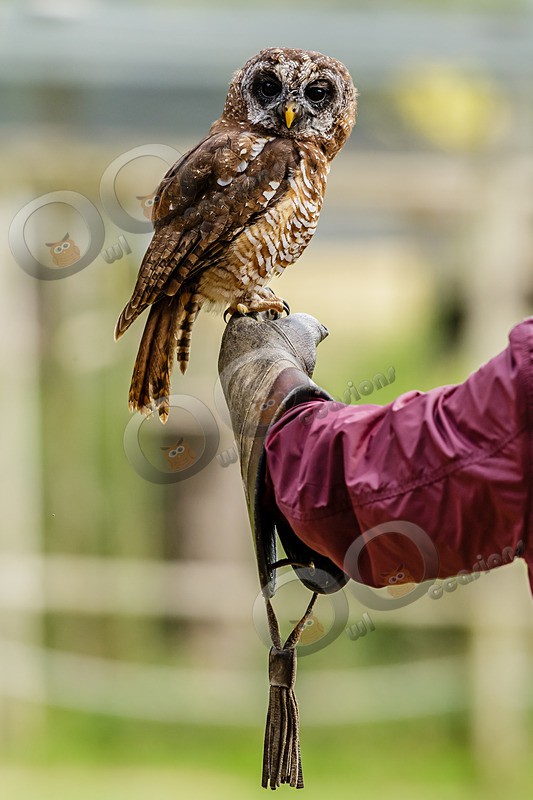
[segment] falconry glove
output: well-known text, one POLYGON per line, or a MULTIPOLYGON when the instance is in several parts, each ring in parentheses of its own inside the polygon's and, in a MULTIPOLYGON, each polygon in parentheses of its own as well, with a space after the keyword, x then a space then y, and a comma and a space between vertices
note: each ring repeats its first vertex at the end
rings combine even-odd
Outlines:
POLYGON ((259 576, 273 645, 269 656, 270 697, 265 738, 262 786, 274 788, 285 782, 300 789, 303 785, 299 748, 298 711, 293 690, 296 667, 296 646, 318 594, 337 592, 349 579, 335 564, 303 543, 295 534, 272 502, 265 497, 266 460, 264 442, 269 429, 290 407, 318 398, 333 399, 311 380, 316 360, 316 347, 328 334, 327 330, 309 314, 294 314, 274 321, 262 313, 251 316, 233 316, 227 326, 223 337, 219 359, 220 379, 230 413, 240 459, 241 471, 256 553, 259 576), (282 642, 271 601, 274 594, 276 569, 289 563, 300 579, 313 593, 307 610, 286 641, 282 642), (287 557, 277 560, 276 531, 287 557))

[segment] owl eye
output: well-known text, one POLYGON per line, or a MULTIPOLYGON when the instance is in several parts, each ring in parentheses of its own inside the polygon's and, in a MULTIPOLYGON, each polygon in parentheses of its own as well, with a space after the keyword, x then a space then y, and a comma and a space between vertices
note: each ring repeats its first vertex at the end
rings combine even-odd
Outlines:
POLYGON ((183 453, 185 449, 184 446, 181 445, 170 451, 169 454, 170 458, 174 458, 178 455, 183 453))
POLYGON ((257 95, 264 99, 271 99, 277 97, 281 92, 281 83, 273 76, 262 76, 256 81, 254 88, 257 95))
POLYGON ((326 84, 313 83, 306 87, 305 91, 305 95, 307 99, 313 103, 318 104, 325 100, 330 93, 330 87, 326 84))
POLYGON ((405 578, 405 574, 402 572, 398 572, 396 577, 398 582, 404 579, 405 578))
POLYGON ((69 249, 71 245, 70 244, 69 242, 65 242, 62 246, 63 251, 64 250, 69 249))
POLYGON ((145 205, 146 207, 150 207, 154 205, 154 199, 149 199, 145 201, 145 205))
POLYGON ((59 254, 63 251, 62 245, 59 245, 54 248, 54 253, 59 254))

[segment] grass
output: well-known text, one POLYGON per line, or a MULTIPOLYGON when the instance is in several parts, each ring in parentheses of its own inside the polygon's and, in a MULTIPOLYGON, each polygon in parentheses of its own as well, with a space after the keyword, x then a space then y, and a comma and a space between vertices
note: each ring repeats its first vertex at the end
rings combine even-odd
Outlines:
MULTIPOLYGON (((25 800, 131 800, 187 797, 241 800, 265 796, 259 785, 262 738, 263 729, 180 727, 129 721, 54 710, 48 713, 43 735, 35 736, 29 745, 20 743, 5 747, 0 764, 0 781, 2 796, 25 800)), ((497 800, 504 792, 515 800, 529 797, 533 768, 525 764, 500 766, 499 771, 477 764, 468 741, 467 719, 458 714, 421 721, 302 730, 302 749, 307 800, 317 800, 325 795, 333 797, 391 798, 415 800, 430 797, 434 800, 497 800)))

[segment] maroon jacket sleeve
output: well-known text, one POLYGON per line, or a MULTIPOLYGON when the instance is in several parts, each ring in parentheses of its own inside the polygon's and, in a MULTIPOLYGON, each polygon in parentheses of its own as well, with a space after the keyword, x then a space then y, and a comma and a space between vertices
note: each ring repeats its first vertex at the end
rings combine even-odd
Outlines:
POLYGON ((513 328, 507 348, 458 385, 440 387, 426 393, 411 391, 387 405, 350 405, 317 399, 291 409, 272 427, 266 439, 267 490, 296 534, 314 550, 327 556, 356 580, 376 587, 493 568, 521 554, 528 562, 532 584, 533 551, 531 545, 531 462, 533 439, 533 317, 513 328))

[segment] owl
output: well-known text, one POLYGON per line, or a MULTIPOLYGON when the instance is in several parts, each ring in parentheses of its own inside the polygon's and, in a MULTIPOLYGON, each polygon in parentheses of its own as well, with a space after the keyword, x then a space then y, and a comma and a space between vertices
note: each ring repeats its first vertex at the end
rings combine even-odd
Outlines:
POLYGON ((195 455, 189 443, 182 437, 175 443, 177 444, 160 448, 165 452, 165 457, 171 470, 177 472, 185 469, 193 464, 196 460, 195 455))
POLYGON ((346 66, 318 52, 272 47, 256 54, 232 78, 221 118, 215 121, 206 136, 168 171, 156 191, 151 214, 155 232, 141 265, 133 293, 118 320, 115 333, 117 340, 143 311, 150 308, 135 364, 129 394, 130 409, 148 413, 157 408, 163 423, 168 417, 171 373, 175 357, 184 374, 189 360, 191 329, 201 307, 241 314, 263 311, 283 312, 285 303, 268 288, 269 280, 297 260, 314 234, 323 200, 330 163, 345 143, 356 119, 356 90, 346 66))
POLYGON ((57 242, 50 243, 46 243, 46 246, 50 248, 50 254, 55 265, 61 267, 67 267, 77 262, 80 257, 80 249, 73 239, 69 238, 68 231, 63 238, 57 242))
POLYGON ((140 201, 140 204, 143 211, 143 215, 149 220, 152 221, 152 210, 154 203, 155 191, 149 194, 144 196, 136 196, 136 199, 140 201))

